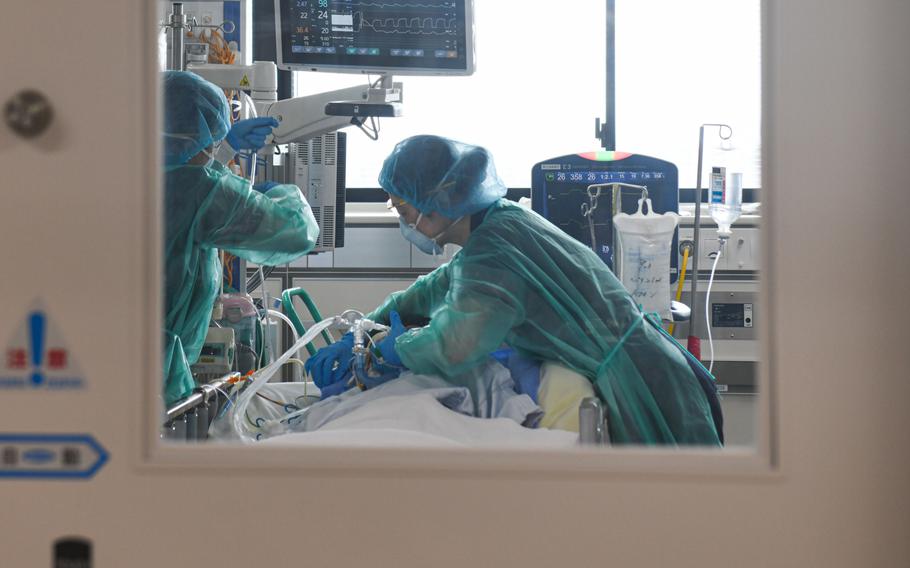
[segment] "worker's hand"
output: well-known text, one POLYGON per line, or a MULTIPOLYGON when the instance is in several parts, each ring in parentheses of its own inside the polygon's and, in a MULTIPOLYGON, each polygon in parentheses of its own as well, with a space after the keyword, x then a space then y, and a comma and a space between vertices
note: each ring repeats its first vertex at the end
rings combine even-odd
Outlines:
POLYGON ((389 381, 398 378, 404 368, 398 366, 386 365, 375 362, 367 377, 364 378, 363 383, 364 388, 370 389, 389 381))
MULTIPOLYGON (((345 380, 334 383, 322 389, 321 390, 321 399, 323 400, 338 395, 352 387, 354 385, 349 383, 347 377, 345 380)), ((350 376, 349 372, 348 379, 350 376)))
POLYGON ((227 143, 235 150, 259 150, 265 145, 266 139, 279 124, 277 120, 271 117, 261 117, 241 120, 233 124, 226 137, 227 143))
POLYGON ((387 335, 378 345, 384 363, 389 366, 400 367, 404 367, 395 347, 395 343, 397 338, 407 331, 397 311, 391 311, 389 315, 390 325, 390 330, 387 335))
POLYGON ((272 181, 267 181, 262 183, 254 185, 253 188, 254 190, 264 194, 274 187, 280 184, 272 181))
POLYGON ((351 364, 353 356, 352 351, 354 342, 353 333, 347 333, 339 341, 321 349, 307 360, 305 364, 306 371, 312 376, 315 383, 323 392, 326 387, 341 382, 345 385, 351 376, 351 364))

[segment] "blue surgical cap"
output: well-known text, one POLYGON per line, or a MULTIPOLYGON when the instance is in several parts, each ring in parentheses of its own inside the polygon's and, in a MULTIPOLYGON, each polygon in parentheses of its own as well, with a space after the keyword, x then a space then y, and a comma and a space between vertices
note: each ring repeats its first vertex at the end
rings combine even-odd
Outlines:
POLYGON ((221 89, 192 72, 176 71, 166 71, 163 75, 164 107, 164 152, 165 164, 169 166, 183 164, 202 150, 226 137, 230 126, 230 113, 226 98, 221 89))
POLYGON ((385 191, 406 201, 424 213, 437 212, 452 219, 475 213, 488 207, 506 194, 506 188, 496 174, 492 158, 488 151, 481 147, 465 144, 434 135, 419 135, 400 141, 386 159, 379 176, 379 184, 385 191))

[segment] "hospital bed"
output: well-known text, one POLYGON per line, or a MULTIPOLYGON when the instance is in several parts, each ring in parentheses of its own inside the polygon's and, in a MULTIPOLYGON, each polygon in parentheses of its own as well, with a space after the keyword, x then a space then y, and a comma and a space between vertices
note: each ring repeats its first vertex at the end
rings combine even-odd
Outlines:
MULTIPOLYGON (((170 441, 198 442, 208 440, 214 421, 228 412, 232 396, 248 385, 239 373, 231 373, 201 385, 192 394, 170 406, 166 411, 162 423, 161 438, 170 441)), ((294 300, 299 300, 309 313, 313 321, 318 322, 324 320, 315 303, 306 291, 299 287, 283 291, 282 306, 287 317, 286 322, 292 327, 295 338, 306 335, 308 331, 297 312, 294 300)), ((591 398, 579 407, 579 422, 584 424, 586 429, 578 438, 584 443, 603 443, 605 439, 604 413, 599 400, 591 398)), ((411 412, 429 412, 433 418, 444 421, 452 418, 437 414, 434 406, 418 406, 411 412)), ((304 345, 311 356, 316 352, 311 340, 304 345)), ((319 334, 327 344, 333 340, 323 329, 319 334)), ((288 407, 296 409, 300 406, 299 401, 290 400, 288 407)), ((277 383, 295 388, 293 383, 277 383)), ((518 438, 526 432, 517 432, 518 438)), ((258 393, 264 400, 270 400, 258 393)), ((276 383, 266 383, 272 387, 276 383)), ((471 426, 477 425, 468 420, 471 426)), ((482 427, 487 428, 492 422, 482 427)))
MULTIPOLYGON (((270 400, 255 390, 276 384, 267 379, 258 385, 259 378, 248 388, 245 379, 234 373, 202 385, 191 395, 168 408, 164 418, 161 435, 163 439, 175 441, 202 441, 208 439, 213 423, 227 412, 232 396, 239 393, 244 388, 252 389, 257 397, 270 400)), ((602 402, 595 396, 577 395, 573 398, 563 398, 562 415, 571 414, 573 407, 577 415, 577 437, 573 442, 584 445, 601 445, 610 443, 606 421, 606 413, 602 402), (564 404, 566 400, 572 401, 569 405, 564 404)), ((305 291, 299 288, 285 291, 282 298, 288 323, 294 328, 295 338, 304 335, 297 341, 295 351, 305 347, 311 354, 315 352, 312 342, 320 333, 328 344, 331 340, 326 334, 328 327, 316 328, 330 320, 324 320, 307 331, 295 310, 293 299, 300 298, 316 322, 322 319, 314 303, 305 291)), ((443 422, 453 417, 440 415, 437 411, 442 405, 418 406, 413 408, 401 407, 394 410, 390 409, 391 416, 423 412, 429 412, 433 419, 443 422)), ((386 418, 373 414, 371 427, 379 428, 376 424, 393 429, 421 433, 418 425, 405 425, 401 428, 386 418)), ((313 400, 302 406, 292 398, 283 410, 290 414, 304 412, 313 400)), ((242 415, 236 414, 239 422, 252 422, 245 408, 242 415)), ((589 393, 594 394, 587 380, 578 375, 575 380, 585 385, 589 393)), ((282 422, 281 417, 273 414, 263 419, 270 422, 282 422)), ((263 434, 254 434, 257 441, 262 436, 269 437, 275 435, 275 428, 263 434)), ((243 428, 234 423, 233 430, 238 434, 250 425, 244 423, 243 428)), ((513 430, 517 439, 527 432, 513 430)), ((255 417, 254 429, 259 427, 260 417, 255 417)), ((246 403, 259 399, 250 394, 246 403)), ((293 387, 304 383, 279 383, 293 387)), ((459 414, 453 410, 444 409, 446 413, 459 414)), ((567 381, 553 381, 553 384, 561 384, 567 381)), ((343 319, 348 312, 334 319, 343 319)), ((342 440, 337 433, 333 439, 342 440)), ((271 400, 280 406, 280 401, 271 400)), ((568 429, 555 427, 562 431, 568 429)), ((472 427, 480 424, 471 423, 472 427)))
MULTIPOLYGON (((425 443, 417 445, 439 445, 448 438, 438 432, 438 424, 449 424, 468 433, 483 431, 484 435, 507 444, 511 440, 527 445, 534 442, 528 434, 534 429, 518 427, 516 423, 501 418, 479 419, 461 415, 438 404, 432 404, 416 393, 407 397, 395 397, 377 400, 365 406, 359 414, 349 416, 346 421, 352 424, 345 429, 337 423, 329 422, 331 436, 321 432, 317 438, 320 444, 328 439, 344 445, 363 445, 367 438, 381 442, 376 436, 376 424, 381 423, 388 427, 390 422, 394 420, 384 441, 398 446, 405 440, 425 443), (400 416, 409 412, 422 414, 409 423, 400 416)), ((170 406, 165 413, 159 438, 172 442, 203 442, 209 439, 212 426, 216 419, 228 411, 229 389, 234 388, 240 378, 236 372, 199 386, 192 394, 170 406)), ((585 445, 609 444, 603 405, 596 397, 584 398, 578 409, 579 431, 577 435, 567 432, 556 440, 557 445, 565 446, 571 434, 573 441, 585 445)), ((295 388, 302 383, 276 383, 277 387, 295 388)), ((296 444, 307 443, 299 434, 291 434, 296 444)), ((543 445, 553 445, 555 439, 540 437, 543 445)))

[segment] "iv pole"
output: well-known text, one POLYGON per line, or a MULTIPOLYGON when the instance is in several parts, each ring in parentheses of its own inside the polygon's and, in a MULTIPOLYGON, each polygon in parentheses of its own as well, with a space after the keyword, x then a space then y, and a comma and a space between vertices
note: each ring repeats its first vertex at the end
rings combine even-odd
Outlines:
POLYGON ((615 0, 607 0, 606 5, 606 67, 605 71, 606 81, 606 115, 602 124, 599 117, 595 119, 595 136, 600 142, 604 150, 612 151, 616 149, 615 91, 615 0))
MULTIPOLYGON (((702 179, 705 127, 715 127, 719 129, 718 134, 721 140, 728 140, 732 135, 732 129, 729 125, 720 123, 705 123, 700 126, 698 150, 697 171, 696 196, 695 200, 693 269, 691 278, 692 282, 689 303, 692 313, 689 325, 689 335, 687 341, 687 350, 693 355, 700 360, 700 338, 695 334, 697 319, 700 312, 697 308, 697 292, 699 275, 698 270, 700 251, 700 229, 702 194, 702 179)), ((710 321, 705 323, 710 326, 710 321)))

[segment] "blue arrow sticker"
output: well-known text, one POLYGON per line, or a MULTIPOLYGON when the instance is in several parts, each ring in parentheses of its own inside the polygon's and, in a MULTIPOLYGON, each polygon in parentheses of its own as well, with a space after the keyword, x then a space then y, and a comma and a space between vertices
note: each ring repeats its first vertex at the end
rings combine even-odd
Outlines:
POLYGON ((109 454, 92 436, 85 434, 0 434, 0 478, 79 479, 88 479, 94 476, 109 459, 109 454))

